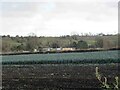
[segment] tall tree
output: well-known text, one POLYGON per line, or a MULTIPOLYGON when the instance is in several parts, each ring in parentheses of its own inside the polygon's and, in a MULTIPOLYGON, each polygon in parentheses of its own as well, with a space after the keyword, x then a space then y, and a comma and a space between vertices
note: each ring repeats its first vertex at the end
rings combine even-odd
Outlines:
POLYGON ((77 43, 75 41, 71 43, 70 46, 70 47, 75 48, 77 48, 77 43))
POLYGON ((88 45, 86 41, 80 40, 79 42, 78 40, 77 47, 79 49, 87 49, 88 47, 88 45))
POLYGON ((11 51, 11 44, 7 41, 2 41, 2 50, 3 52, 7 52, 11 51))
POLYGON ((26 44, 26 49, 29 51, 34 51, 34 49, 38 49, 39 45, 38 47, 39 43, 37 37, 29 37, 26 44))
POLYGON ((95 39, 96 43, 95 44, 97 48, 103 48, 103 38, 99 37, 96 37, 95 39))

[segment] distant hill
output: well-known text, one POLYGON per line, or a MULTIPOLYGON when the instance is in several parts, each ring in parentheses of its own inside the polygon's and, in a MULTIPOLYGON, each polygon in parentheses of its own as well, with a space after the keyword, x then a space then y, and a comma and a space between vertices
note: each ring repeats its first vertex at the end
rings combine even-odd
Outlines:
POLYGON ((59 47, 66 48, 72 48, 81 49, 98 48, 108 49, 113 48, 118 48, 119 46, 119 39, 120 35, 107 35, 103 36, 99 35, 93 36, 85 36, 73 35, 71 36, 69 35, 57 37, 44 37, 30 36, 24 37, 20 36, 12 37, 8 35, 9 36, 2 36, 2 52, 20 52, 27 51, 34 52, 34 48, 35 49, 38 51, 42 51, 44 47, 45 48, 61 48, 59 47))

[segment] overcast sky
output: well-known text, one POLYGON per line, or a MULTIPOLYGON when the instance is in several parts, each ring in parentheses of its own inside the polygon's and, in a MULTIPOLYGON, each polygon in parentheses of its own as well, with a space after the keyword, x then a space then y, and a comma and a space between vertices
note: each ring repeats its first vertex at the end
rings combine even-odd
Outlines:
POLYGON ((118 0, 1 0, 0 5, 0 24, 2 35, 8 35, 8 34, 13 36, 20 35, 25 36, 32 32, 36 34, 38 36, 54 36, 67 35, 73 33, 77 33, 79 34, 84 33, 88 33, 90 32, 94 34, 98 33, 102 33, 101 32, 106 34, 109 33, 117 33, 118 31, 118 0))

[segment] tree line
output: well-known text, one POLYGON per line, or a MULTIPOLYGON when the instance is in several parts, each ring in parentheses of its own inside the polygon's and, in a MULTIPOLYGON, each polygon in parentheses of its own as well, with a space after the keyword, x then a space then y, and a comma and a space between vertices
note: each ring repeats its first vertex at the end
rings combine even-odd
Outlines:
POLYGON ((119 46, 119 39, 120 35, 116 35, 102 36, 83 36, 75 35, 69 36, 69 35, 57 37, 44 37, 30 36, 22 37, 24 36, 19 36, 13 37, 9 35, 5 36, 2 36, 2 52, 16 52, 25 51, 29 51, 33 52, 35 48, 36 49, 39 51, 42 51, 43 48, 61 48, 59 47, 66 48, 70 48, 81 49, 98 48, 102 48, 106 49, 107 47, 107 49, 112 48, 118 48, 119 46))

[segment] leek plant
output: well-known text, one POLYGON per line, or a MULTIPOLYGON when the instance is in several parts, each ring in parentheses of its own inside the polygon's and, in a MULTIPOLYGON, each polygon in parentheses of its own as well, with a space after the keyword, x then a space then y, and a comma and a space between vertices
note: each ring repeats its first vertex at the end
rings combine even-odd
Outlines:
POLYGON ((96 66, 95 73, 96 77, 101 84, 102 86, 101 87, 108 90, 119 90, 120 89, 118 85, 119 85, 119 77, 117 75, 115 78, 115 83, 113 83, 113 86, 108 84, 108 82, 107 77, 102 76, 99 72, 99 68, 97 67, 96 66), (104 80, 101 79, 104 78, 104 80))

